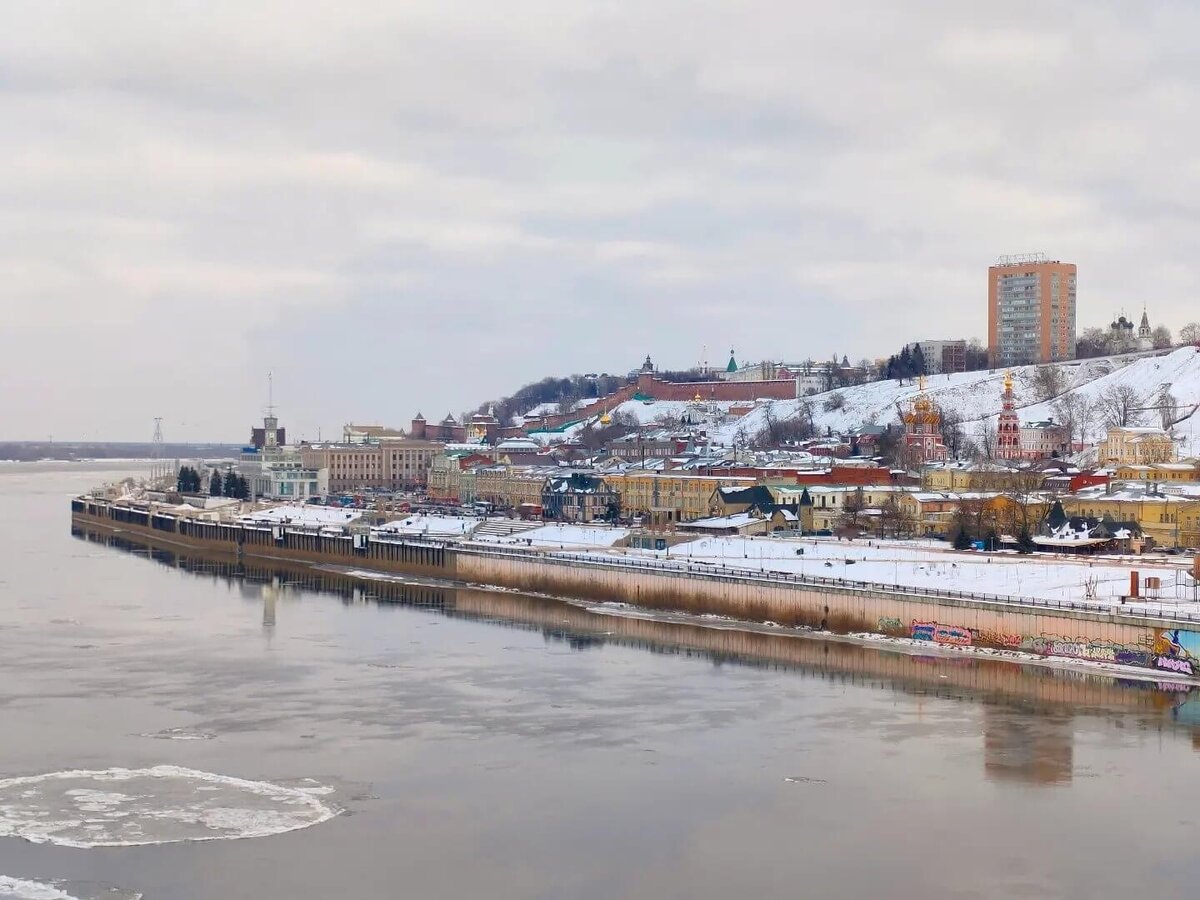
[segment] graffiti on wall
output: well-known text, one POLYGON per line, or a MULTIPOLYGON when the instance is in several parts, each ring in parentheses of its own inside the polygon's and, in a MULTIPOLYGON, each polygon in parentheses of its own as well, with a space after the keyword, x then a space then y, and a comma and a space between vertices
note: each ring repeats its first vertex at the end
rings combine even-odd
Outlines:
POLYGON ((907 630, 899 618, 880 617, 877 623, 879 632, 895 634, 907 631, 912 639, 943 645, 961 647, 976 646, 997 647, 1057 657, 1155 669, 1162 672, 1188 676, 1200 675, 1200 633, 1177 629, 1152 632, 1140 638, 1137 645, 1127 645, 1075 636, 1055 634, 1025 635, 988 629, 975 629, 936 622, 913 620, 907 630))
POLYGON ((1049 634, 1023 638, 1020 649, 1039 654, 1099 662, 1105 662, 1123 665, 1146 666, 1150 665, 1150 655, 1145 649, 1083 638, 1049 634))
POLYGON ((1023 639, 1021 635, 1013 633, 1006 633, 988 629, 973 630, 974 643, 1012 649, 1019 649, 1023 639))
POLYGON ((911 628, 911 637, 916 640, 923 640, 941 644, 956 646, 970 646, 973 642, 972 632, 967 628, 930 622, 923 622, 913 621, 911 628))
POLYGON ((1200 662, 1200 633, 1181 629, 1172 629, 1159 631, 1154 641, 1152 649, 1154 667, 1161 670, 1190 676, 1195 674, 1200 662))
POLYGON ((1190 676, 1194 674, 1193 666, 1191 660, 1167 656, 1157 656, 1155 659, 1155 667, 1162 670, 1174 672, 1190 676))

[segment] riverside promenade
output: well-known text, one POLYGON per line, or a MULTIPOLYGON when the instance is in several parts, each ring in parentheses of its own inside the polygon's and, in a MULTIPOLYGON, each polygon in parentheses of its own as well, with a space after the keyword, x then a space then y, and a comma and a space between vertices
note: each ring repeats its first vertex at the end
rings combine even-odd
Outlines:
POLYGON ((149 537, 168 545, 247 558, 283 560, 489 586, 579 600, 628 603, 648 609, 706 615, 841 633, 873 633, 950 647, 979 647, 1151 670, 1165 678, 1192 679, 1200 670, 1200 616, 1165 605, 1153 607, 958 592, 777 572, 721 571, 700 563, 579 554, 424 539, 383 537, 366 533, 335 535, 288 527, 202 522, 145 507, 84 496, 72 500, 73 523, 149 537))

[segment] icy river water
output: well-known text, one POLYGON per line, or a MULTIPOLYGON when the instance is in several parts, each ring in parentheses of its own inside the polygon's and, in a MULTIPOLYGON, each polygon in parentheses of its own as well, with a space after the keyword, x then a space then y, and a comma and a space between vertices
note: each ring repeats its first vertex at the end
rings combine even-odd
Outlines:
POLYGON ((67 498, 117 474, 110 464, 0 464, 0 898, 462 898, 954 897, 959 898, 1195 897, 1200 875, 1200 697, 1170 687, 987 660, 929 657, 783 634, 746 634, 694 624, 604 615, 551 601, 483 591, 354 582, 340 575, 237 567, 71 531, 67 498))

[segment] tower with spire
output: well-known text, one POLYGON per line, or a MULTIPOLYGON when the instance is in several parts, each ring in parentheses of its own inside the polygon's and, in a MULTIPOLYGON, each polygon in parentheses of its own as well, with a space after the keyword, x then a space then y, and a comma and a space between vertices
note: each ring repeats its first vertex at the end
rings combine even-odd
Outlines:
POLYGON ((1004 391, 1002 397, 1002 410, 1000 414, 997 429, 997 455, 999 459, 1012 460, 1019 459, 1021 455, 1020 440, 1020 422, 1016 412, 1013 391, 1013 377, 1011 371, 1006 373, 1004 380, 1004 391))

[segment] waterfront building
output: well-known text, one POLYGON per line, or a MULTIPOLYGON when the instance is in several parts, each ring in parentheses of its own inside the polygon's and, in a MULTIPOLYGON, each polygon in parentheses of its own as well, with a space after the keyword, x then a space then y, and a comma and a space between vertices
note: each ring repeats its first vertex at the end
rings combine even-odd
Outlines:
POLYGON ((604 473, 605 481, 619 493, 623 515, 655 515, 658 521, 664 525, 706 517, 711 514, 711 502, 715 488, 736 486, 748 487, 757 483, 754 477, 704 475, 679 470, 653 471, 632 469, 622 472, 604 473))
POLYGON ((289 500, 303 502, 311 498, 324 497, 329 491, 329 470, 319 465, 309 465, 304 458, 301 448, 284 445, 286 430, 280 427, 273 412, 268 412, 262 428, 251 428, 251 443, 241 450, 235 472, 246 480, 251 499, 289 500))
POLYGON ((1039 363, 1058 362, 1075 358, 1076 328, 1076 268, 1074 264, 1048 260, 1042 253, 1002 257, 988 271, 988 329, 989 351, 993 367, 1008 367, 1039 363))
POLYGON ((442 453, 443 446, 440 442, 424 440, 403 439, 399 440, 382 440, 377 443, 324 443, 303 445, 301 449, 306 467, 329 470, 329 490, 334 493, 367 489, 376 490, 414 490, 424 488, 428 482, 428 475, 434 459, 442 453))
POLYGON ((557 474, 544 479, 540 499, 544 518, 569 522, 590 522, 608 517, 609 513, 619 508, 619 495, 600 477, 590 473, 573 472, 568 474, 557 474))
POLYGON ((1078 516, 1101 520, 1136 522, 1141 531, 1158 545, 1168 547, 1200 547, 1200 491, 1183 486, 1165 487, 1155 483, 1127 482, 1087 488, 1061 498, 1062 509, 1070 516, 1078 516))

